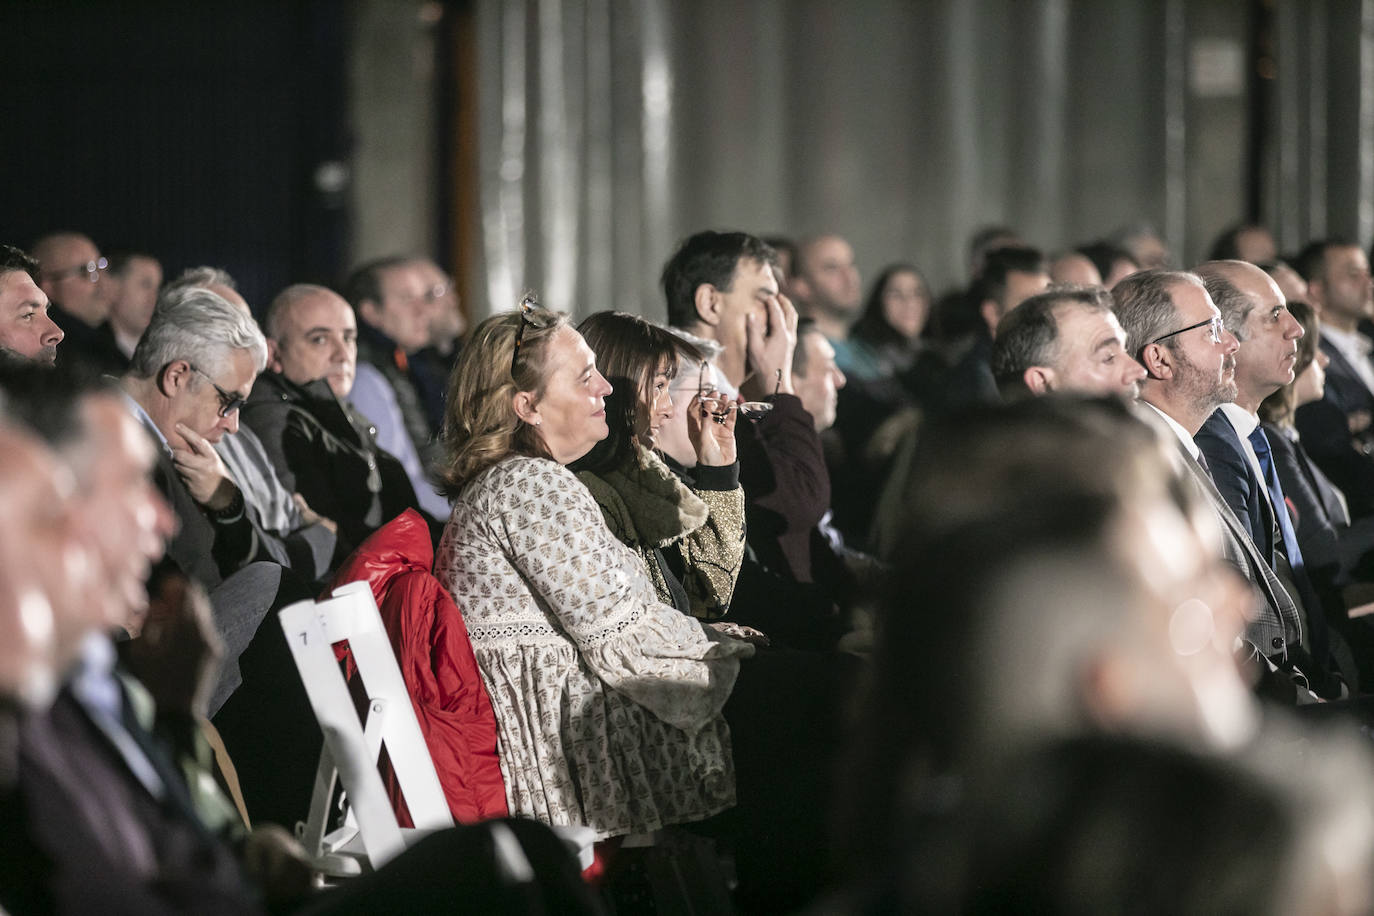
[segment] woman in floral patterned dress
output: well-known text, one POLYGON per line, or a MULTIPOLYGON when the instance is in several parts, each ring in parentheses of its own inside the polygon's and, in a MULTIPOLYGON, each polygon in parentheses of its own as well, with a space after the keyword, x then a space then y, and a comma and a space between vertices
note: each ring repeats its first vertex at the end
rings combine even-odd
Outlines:
POLYGON ((525 302, 518 312, 493 316, 478 326, 456 365, 449 389, 445 428, 447 491, 455 504, 436 557, 435 573, 449 588, 462 612, 495 710, 502 768, 510 811, 554 825, 588 824, 602 836, 640 833, 709 817, 735 804, 735 782, 729 731, 721 712, 738 676, 739 659, 754 650, 661 602, 639 556, 614 537, 587 489, 567 467, 608 433, 603 400, 612 388, 596 369, 593 352, 563 317, 525 302))

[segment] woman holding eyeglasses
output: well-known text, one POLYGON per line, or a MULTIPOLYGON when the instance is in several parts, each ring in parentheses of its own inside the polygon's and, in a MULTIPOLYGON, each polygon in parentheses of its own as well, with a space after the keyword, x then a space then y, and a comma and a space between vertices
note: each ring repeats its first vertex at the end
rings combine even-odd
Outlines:
POLYGON ((702 379, 703 355, 695 346, 640 317, 605 311, 585 319, 577 328, 596 355, 598 367, 615 388, 604 400, 609 434, 571 465, 598 503, 612 533, 638 554, 660 600, 696 617, 713 620, 726 614, 744 554, 744 499, 735 447, 735 425, 740 411, 707 382, 675 405, 669 386, 680 370, 702 379), (680 410, 684 414, 695 459, 690 486, 659 456, 660 434, 680 410))
POLYGON ((606 838, 707 818, 735 804, 735 780, 729 732, 721 712, 739 673, 739 658, 753 653, 752 645, 721 635, 662 601, 639 556, 612 535, 593 496, 567 467, 608 435, 605 400, 613 389, 598 370, 593 352, 564 317, 525 302, 519 312, 492 316, 477 326, 450 379, 444 431, 446 488, 455 505, 436 557, 435 571, 461 607, 496 715, 501 764, 510 811, 556 825, 586 824, 606 838))

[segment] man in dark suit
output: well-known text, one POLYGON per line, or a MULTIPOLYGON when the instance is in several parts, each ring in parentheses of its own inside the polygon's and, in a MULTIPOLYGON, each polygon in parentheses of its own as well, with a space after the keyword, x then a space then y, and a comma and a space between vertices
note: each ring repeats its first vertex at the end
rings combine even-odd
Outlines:
POLYGON ((1307 281, 1310 304, 1319 312, 1322 322, 1321 348, 1330 360, 1323 399, 1297 409, 1294 422, 1310 457, 1345 494, 1352 518, 1374 514, 1374 431, 1374 367, 1369 358, 1374 344, 1359 328, 1361 322, 1374 318, 1374 295, 1367 258, 1359 246, 1336 238, 1313 242, 1299 254, 1294 265, 1307 281))
POLYGON ((1331 675, 1329 641, 1323 604, 1309 580, 1268 437, 1260 425, 1258 411, 1262 400, 1292 381, 1302 327, 1287 309, 1285 298, 1271 277, 1259 268, 1240 260, 1206 262, 1196 270, 1222 315, 1227 328, 1238 340, 1235 377, 1237 393, 1234 401, 1220 405, 1194 437, 1207 460, 1214 483, 1302 613, 1306 644, 1314 661, 1302 665, 1320 695, 1339 696, 1341 683, 1331 675))
POLYGON ((1127 334, 1127 346, 1148 373, 1141 385, 1140 399, 1177 438, 1184 465, 1215 511, 1222 525, 1225 558, 1252 584, 1259 598, 1245 637, 1256 653, 1278 668, 1290 667, 1289 650, 1302 644, 1302 626, 1291 596, 1275 576, 1242 522, 1220 494, 1193 437, 1219 405, 1235 400, 1237 339, 1227 329, 1201 280, 1192 273, 1150 270, 1128 276, 1112 290, 1116 314, 1127 334))

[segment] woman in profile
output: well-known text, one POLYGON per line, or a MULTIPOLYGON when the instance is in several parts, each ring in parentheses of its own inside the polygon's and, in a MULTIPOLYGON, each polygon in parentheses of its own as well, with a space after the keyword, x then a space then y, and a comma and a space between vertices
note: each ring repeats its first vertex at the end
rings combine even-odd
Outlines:
POLYGON ((669 390, 678 373, 699 373, 704 356, 691 344, 638 316, 603 311, 584 320, 578 329, 596 355, 598 366, 615 388, 605 399, 609 435, 571 466, 591 492, 615 536, 638 553, 662 601, 696 617, 713 620, 726 614, 744 554, 744 494, 740 486, 734 432, 738 411, 712 387, 679 395, 687 402, 677 406, 669 390), (679 412, 684 412, 695 460, 690 486, 658 455, 661 435, 679 412))
POLYGON ((450 589, 464 616, 497 720, 501 765, 510 811, 554 825, 588 825, 605 838, 709 818, 735 804, 735 776, 728 728, 721 712, 751 645, 722 635, 661 600, 641 558, 612 535, 593 496, 567 467, 609 434, 604 400, 613 389, 596 367, 595 355, 564 317, 525 301, 520 311, 492 316, 477 326, 451 377, 446 410, 444 481, 455 506, 436 555, 435 574, 450 589))

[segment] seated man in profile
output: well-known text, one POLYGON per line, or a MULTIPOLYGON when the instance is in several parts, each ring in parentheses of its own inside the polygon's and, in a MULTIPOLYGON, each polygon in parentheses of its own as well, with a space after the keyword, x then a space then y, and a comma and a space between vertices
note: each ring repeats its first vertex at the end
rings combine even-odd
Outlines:
POLYGON ((0 351, 12 354, 23 360, 53 365, 56 361, 57 347, 64 338, 64 333, 49 315, 50 301, 37 284, 39 270, 37 262, 19 249, 6 245, 0 245, 0 351))
POLYGON ((355 545, 407 508, 418 508, 414 490, 398 460, 377 447, 374 427, 346 401, 355 377, 357 358, 357 329, 353 311, 341 297, 324 287, 302 284, 285 288, 270 304, 265 321, 269 351, 268 370, 258 378, 244 408, 244 420, 257 433, 286 488, 300 493, 314 509, 337 522, 345 540, 355 545))
POLYGON ((1116 394, 1133 400, 1146 370, 1125 350, 1126 334, 1111 309, 1112 296, 1100 287, 1049 291, 1030 298, 1003 318, 997 327, 992 356, 992 371, 1003 399, 1009 401, 1030 395, 1039 396, 1054 392, 1073 392, 1095 395, 1116 394))

